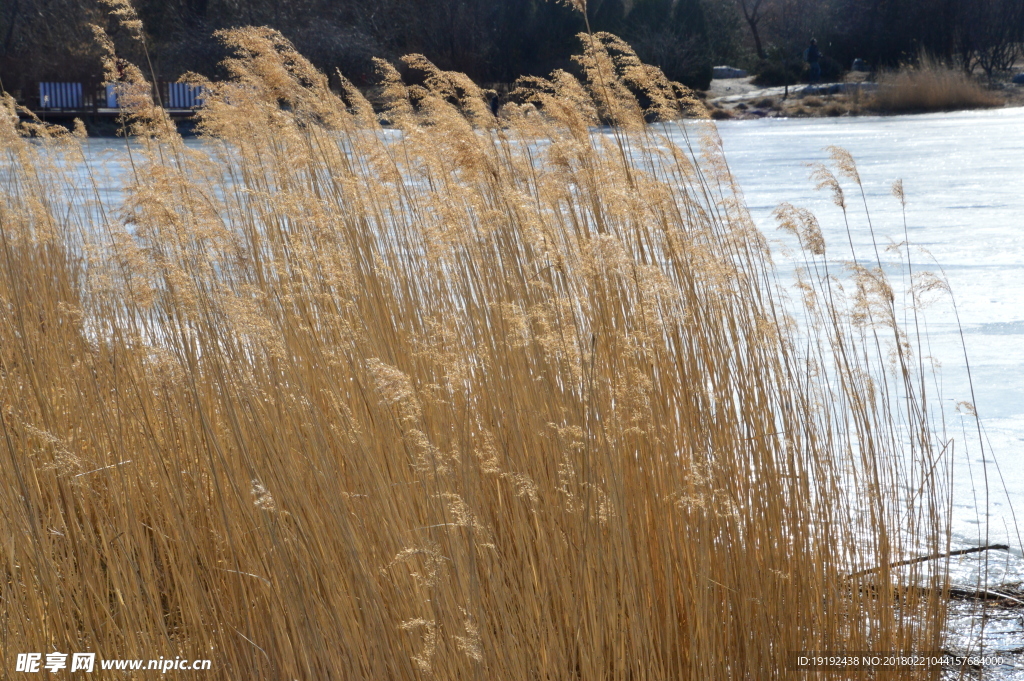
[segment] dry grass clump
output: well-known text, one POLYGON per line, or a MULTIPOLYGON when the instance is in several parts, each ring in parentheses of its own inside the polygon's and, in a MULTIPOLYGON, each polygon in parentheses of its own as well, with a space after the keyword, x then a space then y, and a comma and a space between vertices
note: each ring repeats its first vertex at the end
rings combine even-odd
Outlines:
MULTIPOLYGON (((789 650, 939 650, 944 607, 939 588, 895 596, 891 583, 920 583, 922 564, 888 568, 897 558, 946 546, 943 454, 932 443, 911 360, 882 271, 861 267, 843 290, 812 215, 783 206, 778 219, 805 247, 810 328, 800 335, 779 301, 766 242, 747 216, 710 123, 645 125, 698 106, 609 35, 583 36, 585 81, 563 72, 526 80, 496 121, 476 85, 415 55, 405 62, 425 76, 414 86, 381 61, 387 130, 355 87, 338 95, 280 35, 265 28, 222 32, 234 56, 226 65, 231 81, 208 84, 202 146, 185 145, 146 101, 127 113, 139 133, 122 179, 125 203, 111 206, 80 140, 36 124, 27 140, 8 98, 0 112, 0 377, 0 592, 4 651, 96 651, 103 658, 211 658, 210 679, 783 679, 789 650)), ((837 176, 821 167, 815 177, 842 200, 840 181, 860 183, 850 160, 836 151, 837 176)))
POLYGON ((895 72, 882 73, 879 77, 879 89, 873 96, 871 105, 874 109, 887 112, 916 112, 941 111, 1002 106, 1002 100, 996 95, 986 90, 962 70, 949 67, 927 56, 922 56, 917 65, 905 65, 895 72))
POLYGON ((849 111, 847 107, 838 102, 831 102, 822 109, 823 114, 830 117, 838 117, 849 111))

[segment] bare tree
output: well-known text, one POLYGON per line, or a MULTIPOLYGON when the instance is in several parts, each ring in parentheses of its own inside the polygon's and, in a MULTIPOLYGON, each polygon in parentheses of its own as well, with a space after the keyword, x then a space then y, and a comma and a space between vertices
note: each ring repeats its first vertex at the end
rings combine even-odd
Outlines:
POLYGON ((962 64, 969 70, 978 65, 991 80, 996 72, 1009 70, 1020 57, 1024 56, 1024 4, 1019 0, 973 0, 965 6, 965 14, 958 37, 962 64))
POLYGON ((759 27, 760 23, 764 17, 763 11, 767 6, 766 0, 736 0, 741 10, 743 16, 750 29, 754 41, 757 54, 760 59, 765 59, 766 57, 759 31, 759 27))

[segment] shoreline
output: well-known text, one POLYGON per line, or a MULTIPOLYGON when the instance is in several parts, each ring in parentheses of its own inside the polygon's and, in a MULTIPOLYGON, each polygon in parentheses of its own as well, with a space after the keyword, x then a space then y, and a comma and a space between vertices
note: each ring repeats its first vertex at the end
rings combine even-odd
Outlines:
MULTIPOLYGON (((856 77, 868 74, 851 74, 845 81, 812 85, 804 83, 788 86, 762 87, 753 84, 753 77, 713 80, 707 90, 694 92, 704 102, 712 121, 740 121, 770 118, 782 119, 855 117, 877 116, 888 117, 923 114, 1024 107, 1024 85, 1008 83, 986 91, 1002 100, 1002 104, 993 106, 962 106, 938 109, 926 108, 893 111, 874 106, 873 98, 878 89, 877 83, 856 77)), ((67 111, 36 112, 41 121, 69 127, 76 118, 82 120, 90 138, 120 138, 121 127, 114 117, 105 114, 97 115, 71 116, 67 111)), ((179 133, 184 137, 195 137, 195 118, 178 116, 175 121, 179 133)))
POLYGON ((912 109, 893 111, 876 106, 873 100, 879 84, 866 79, 867 74, 850 74, 845 81, 812 85, 805 83, 787 86, 765 87, 754 85, 752 77, 713 80, 709 88, 701 93, 713 120, 755 120, 765 118, 799 118, 877 116, 896 116, 957 111, 1024 107, 1024 85, 1005 83, 985 91, 1002 100, 1002 105, 912 109))

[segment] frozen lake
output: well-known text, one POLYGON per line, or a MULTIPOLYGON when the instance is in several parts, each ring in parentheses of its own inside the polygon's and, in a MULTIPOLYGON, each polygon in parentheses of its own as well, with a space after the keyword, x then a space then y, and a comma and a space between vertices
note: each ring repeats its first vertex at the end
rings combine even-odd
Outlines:
MULTIPOLYGON (((940 300, 926 310, 932 355, 941 362, 942 391, 947 421, 954 429, 974 428, 973 419, 954 413, 957 401, 974 402, 991 449, 985 453, 992 490, 988 524, 972 493, 972 480, 983 500, 983 452, 962 433, 950 432, 958 440, 953 540, 968 545, 1000 542, 1010 543, 1019 557, 1021 545, 1008 500, 1019 512, 1024 511, 1024 127, 1024 108, 910 116, 831 119, 769 119, 718 123, 728 159, 756 223, 772 239, 782 239, 770 212, 783 201, 812 209, 820 221, 832 260, 851 258, 842 211, 808 179, 810 163, 829 161, 824 146, 839 145, 854 154, 865 190, 879 248, 904 240, 902 210, 890 191, 893 180, 902 178, 907 200, 907 220, 910 242, 930 252, 912 252, 915 271, 943 269, 956 298, 974 386, 973 399, 952 305, 940 300)), ((852 183, 844 182, 857 258, 864 265, 874 265, 874 252, 862 202, 852 183)), ((776 262, 785 270, 783 257, 776 262)))
MULTIPOLYGON (((757 226, 771 239, 782 240, 771 212, 781 201, 812 209, 819 219, 833 261, 851 258, 842 210, 832 203, 830 193, 815 191, 808 164, 829 161, 824 146, 837 145, 851 152, 858 164, 879 248, 904 239, 902 210, 891 192, 892 181, 902 178, 906 197, 909 241, 929 254, 911 249, 915 270, 943 270, 957 302, 960 326, 947 299, 925 309, 931 354, 941 362, 941 389, 946 420, 956 444, 952 529, 954 548, 1000 543, 1010 544, 1013 553, 989 552, 956 560, 951 575, 955 582, 969 586, 985 575, 990 586, 1024 581, 1020 533, 1016 527, 1024 508, 1024 108, 880 118, 732 121, 717 124, 729 162, 757 226), (974 402, 986 440, 984 454, 978 446, 974 419, 954 410, 958 401, 974 402), (989 509, 985 513, 984 476, 987 469, 990 486, 989 509), (973 392, 966 366, 969 361, 973 392)), ((997 612, 984 626, 973 606, 954 606, 951 613, 949 646, 965 649, 983 643, 988 651, 1019 651, 1022 637, 1019 611, 997 612)), ((849 182, 844 183, 857 259, 864 265, 874 265, 872 241, 860 196, 849 182)), ((986 668, 985 679, 1024 679, 1024 663, 1017 654, 1008 665, 986 668)), ((782 256, 776 261, 781 271, 793 270, 782 256)), ((886 270, 894 280, 900 271, 886 270)))

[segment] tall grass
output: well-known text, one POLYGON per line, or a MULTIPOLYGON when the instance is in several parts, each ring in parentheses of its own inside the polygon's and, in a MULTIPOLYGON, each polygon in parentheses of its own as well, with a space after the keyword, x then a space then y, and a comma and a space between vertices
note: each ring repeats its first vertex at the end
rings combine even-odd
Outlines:
POLYGON ((882 74, 879 78, 879 89, 874 96, 872 103, 873 108, 888 112, 916 112, 943 111, 1001 106, 1004 102, 997 95, 985 89, 975 80, 962 70, 950 67, 926 55, 922 55, 916 65, 904 65, 899 70, 882 74))
MULTIPOLYGON (((410 86, 381 61, 387 129, 354 87, 340 95, 279 35, 266 29, 228 30, 230 82, 209 83, 201 146, 186 145, 141 89, 130 105, 136 133, 119 208, 100 200, 100 178, 80 138, 19 126, 9 98, 0 121, 3 149, 0 213, 0 529, 0 638, 4 652, 96 651, 103 658, 210 658, 221 679, 751 679, 788 677, 786 652, 804 650, 938 650, 944 613, 941 589, 901 591, 894 585, 925 582, 926 564, 887 567, 918 550, 941 551, 947 543, 946 452, 933 445, 915 363, 881 270, 860 267, 851 282, 830 271, 818 225, 805 211, 783 206, 779 219, 805 246, 807 327, 800 331, 780 300, 766 240, 751 224, 710 122, 658 123, 700 106, 610 35, 585 37, 582 82, 566 73, 521 81, 517 97, 495 120, 474 83, 414 55, 405 60, 422 84, 410 86)), ((860 183, 850 159, 836 151, 837 173, 822 167, 816 177, 843 203, 840 181, 860 183)), ((877 678, 925 678, 935 671, 878 671, 877 678)))

